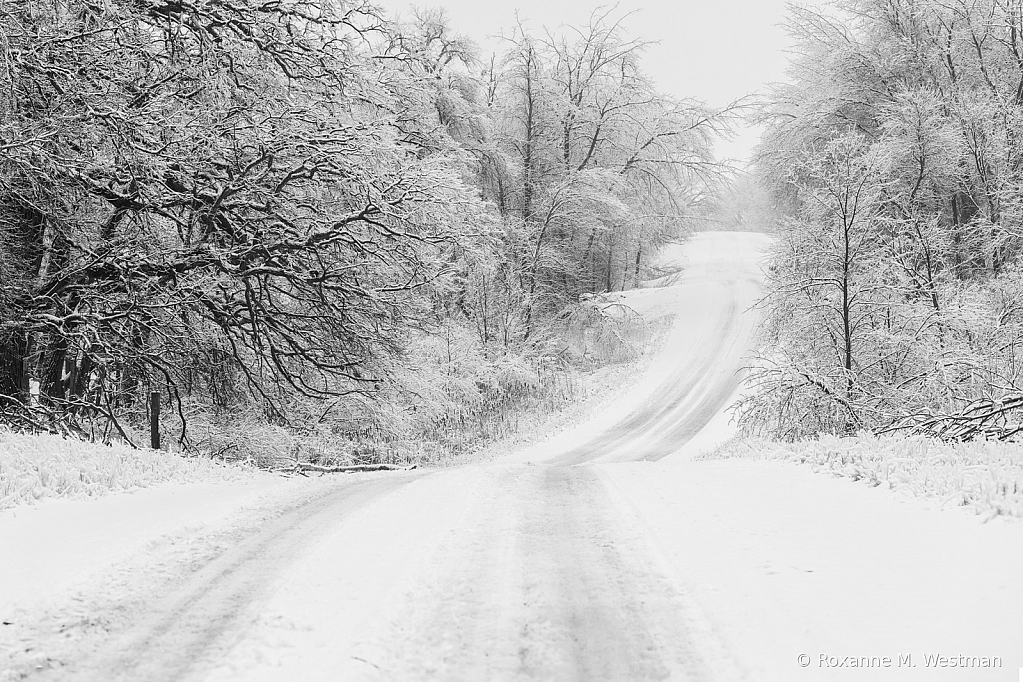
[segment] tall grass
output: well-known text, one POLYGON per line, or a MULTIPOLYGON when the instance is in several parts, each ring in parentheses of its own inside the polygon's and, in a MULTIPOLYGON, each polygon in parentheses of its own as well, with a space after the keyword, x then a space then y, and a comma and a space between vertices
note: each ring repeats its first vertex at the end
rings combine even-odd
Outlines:
POLYGON ((248 475, 243 468, 226 466, 204 458, 188 458, 162 451, 138 450, 119 444, 103 445, 49 435, 32 435, 12 432, 0 426, 0 510, 46 498, 73 498, 102 495, 114 491, 147 487, 170 481, 184 482, 235 479, 248 475))
POLYGON ((908 437, 862 435, 854 437, 819 436, 815 439, 787 442, 738 438, 697 459, 745 458, 787 460, 809 465, 815 472, 828 473, 919 496, 938 499, 942 505, 968 506, 989 517, 1000 516, 1023 517, 1023 444, 988 441, 948 443, 920 436, 908 437))

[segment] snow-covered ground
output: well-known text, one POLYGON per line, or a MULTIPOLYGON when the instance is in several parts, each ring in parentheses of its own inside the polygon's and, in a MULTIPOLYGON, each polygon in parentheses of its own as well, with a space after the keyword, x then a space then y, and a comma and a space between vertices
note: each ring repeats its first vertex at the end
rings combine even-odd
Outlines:
POLYGON ((846 479, 814 474, 808 467, 778 462, 704 461, 677 463, 599 465, 600 476, 630 502, 663 553, 673 575, 714 623, 716 634, 747 680, 841 680, 1016 681, 1023 661, 1023 530, 1018 521, 999 519, 986 524, 958 507, 943 512, 915 497, 901 496, 846 479), (927 667, 927 655, 1001 658, 1001 667, 987 670, 927 667), (847 657, 890 658, 890 667, 860 668, 822 666, 821 656, 843 660, 847 657))
POLYGON ((173 485, 95 500, 52 502, 0 512, 0 622, 0 680, 306 680, 678 680, 763 681, 818 680, 1017 680, 1023 658, 1023 524, 999 518, 985 524, 977 517, 779 461, 692 461, 692 454, 715 446, 730 434, 724 408, 738 385, 736 372, 757 320, 747 309, 755 297, 762 236, 718 233, 699 236, 684 252, 689 265, 679 279, 625 295, 624 301, 645 314, 674 309, 679 322, 637 389, 622 396, 604 415, 531 449, 489 465, 305 480, 258 478, 237 482, 173 485), (949 667, 983 658, 1001 666, 991 669, 949 667))

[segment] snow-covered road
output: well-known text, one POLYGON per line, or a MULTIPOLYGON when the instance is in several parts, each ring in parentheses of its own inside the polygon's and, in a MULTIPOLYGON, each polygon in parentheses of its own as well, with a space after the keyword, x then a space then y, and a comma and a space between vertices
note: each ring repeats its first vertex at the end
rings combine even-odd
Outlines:
POLYGON ((712 680, 717 681, 864 680, 1017 681, 1023 655, 1023 524, 979 519, 784 463, 692 461, 691 454, 728 434, 722 411, 738 387, 738 371, 757 319, 747 309, 756 296, 761 235, 703 234, 686 248, 687 268, 674 284, 629 292, 624 301, 642 313, 677 309, 678 325, 644 377, 598 418, 498 463, 420 472, 363 474, 348 478, 171 487, 92 501, 45 504, 0 514, 0 673, 0 679, 165 681, 562 680, 712 680), (1000 667, 987 669, 948 667, 957 656, 997 659, 1000 667), (95 529, 97 522, 116 525, 114 534, 95 529))

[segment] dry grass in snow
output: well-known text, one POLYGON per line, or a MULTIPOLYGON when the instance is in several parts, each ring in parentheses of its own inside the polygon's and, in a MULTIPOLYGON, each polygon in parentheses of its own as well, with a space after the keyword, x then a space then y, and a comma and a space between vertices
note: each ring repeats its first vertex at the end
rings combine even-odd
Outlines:
POLYGON ((187 458, 161 451, 135 450, 123 445, 105 445, 65 439, 50 435, 31 435, 12 432, 0 426, 0 510, 45 498, 67 498, 102 495, 114 491, 134 489, 171 481, 187 482, 234 479, 247 475, 246 470, 240 467, 221 464, 204 458, 187 458))
POLYGON ((817 472, 824 472, 939 500, 942 507, 950 504, 973 507, 978 513, 991 517, 1002 515, 1023 518, 1023 444, 983 441, 964 443, 947 443, 922 437, 873 436, 864 434, 854 437, 821 436, 817 439, 789 443, 764 440, 736 438, 699 459, 741 458, 785 460, 808 464, 817 472))

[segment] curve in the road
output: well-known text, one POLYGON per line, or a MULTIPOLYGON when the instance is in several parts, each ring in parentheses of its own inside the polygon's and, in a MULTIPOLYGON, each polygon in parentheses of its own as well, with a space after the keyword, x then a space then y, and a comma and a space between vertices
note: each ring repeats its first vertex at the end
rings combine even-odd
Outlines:
POLYGON ((340 483, 263 523, 258 518, 236 536, 211 541, 217 552, 156 585, 134 584, 138 597, 121 604, 96 604, 98 612, 67 632, 50 633, 31 645, 46 657, 30 652, 16 679, 101 681, 308 682, 420 680, 578 680, 588 682, 664 680, 738 680, 729 655, 687 590, 676 580, 637 514, 604 478, 600 467, 563 466, 583 462, 663 459, 691 438, 734 396, 758 319, 749 310, 759 294, 759 259, 766 237, 715 232, 697 237, 686 248, 688 262, 678 282, 659 292, 676 300, 676 323, 635 407, 606 428, 535 465, 514 462, 380 476, 340 483), (64 642, 69 631, 79 642, 64 642))
POLYGON ((745 359, 754 342, 760 315, 754 307, 761 293, 762 275, 759 265, 769 239, 763 235, 732 233, 706 233, 697 236, 686 248, 688 259, 679 281, 673 285, 677 299, 676 321, 652 375, 644 383, 645 395, 636 407, 622 418, 604 427, 587 439, 549 459, 550 463, 570 465, 596 461, 606 462, 648 460, 656 461, 675 453, 706 426, 714 416, 723 411, 735 396, 743 376, 745 359))

